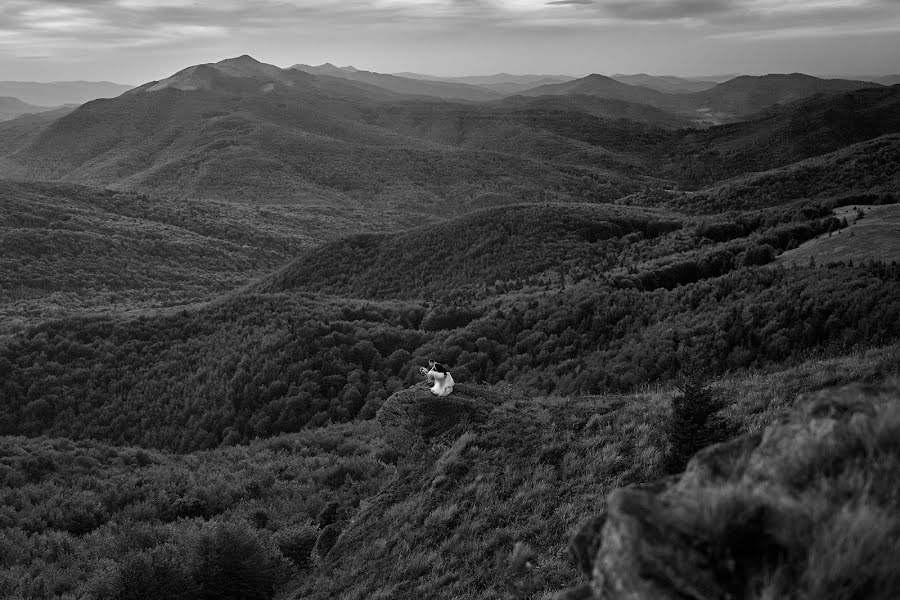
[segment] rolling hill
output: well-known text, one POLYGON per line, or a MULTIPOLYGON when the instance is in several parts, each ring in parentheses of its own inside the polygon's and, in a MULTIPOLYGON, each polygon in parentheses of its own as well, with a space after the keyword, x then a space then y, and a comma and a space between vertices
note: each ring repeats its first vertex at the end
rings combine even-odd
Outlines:
POLYGON ((0 121, 7 121, 24 115, 57 110, 57 107, 34 106, 14 97, 10 97, 0 96, 0 121))
POLYGON ((877 201, 886 203, 900 201, 900 174, 895 167, 900 161, 900 134, 888 134, 874 139, 847 146, 833 152, 773 169, 741 176, 712 185, 702 190, 675 195, 667 204, 675 210, 713 214, 731 210, 750 210, 805 201, 825 202, 838 206, 850 203, 865 204, 877 201))
POLYGON ((585 77, 561 83, 540 86, 529 89, 521 94, 528 96, 559 95, 588 95, 617 100, 646 104, 657 107, 662 107, 668 104, 666 94, 650 88, 622 83, 612 78, 598 74, 592 74, 585 77))
POLYGON ((358 70, 352 67, 346 67, 340 68, 326 63, 318 66, 299 64, 294 65, 290 68, 314 74, 332 76, 365 83, 383 88, 398 94, 414 96, 425 96, 464 101, 480 102, 498 98, 501 94, 481 87, 453 82, 416 79, 394 75, 358 70))
POLYGON ((227 438, 239 441, 368 414, 393 391, 417 379, 416 362, 435 355, 451 365, 460 380, 515 383, 541 393, 565 394, 629 389, 645 382, 674 378, 687 360, 699 360, 711 373, 781 363, 814 353, 832 353, 856 344, 888 343, 900 335, 896 298, 900 296, 900 269, 886 264, 802 266, 788 270, 766 266, 778 252, 839 225, 823 207, 799 206, 716 220, 677 220, 647 209, 559 205, 497 208, 402 234, 352 236, 306 251, 272 278, 206 304, 166 311, 76 316, 39 322, 0 340, 0 364, 4 371, 0 433, 85 437, 185 451, 217 445, 227 438), (39 397, 53 409, 28 408, 39 397))
POLYGON ((645 74, 635 74, 631 75, 615 74, 610 77, 622 83, 630 85, 650 88, 661 92, 672 93, 693 93, 707 90, 717 85, 717 81, 707 81, 695 79, 689 79, 672 76, 656 76, 645 74))
POLYGON ((517 75, 502 73, 490 75, 451 77, 439 77, 423 74, 404 72, 406 73, 394 73, 398 76, 426 81, 439 81, 476 86, 504 95, 518 94, 528 89, 542 85, 562 83, 576 78, 575 77, 560 75, 517 75))
MULTIPOLYGON (((593 74, 583 78, 559 84, 541 86, 522 92, 527 96, 584 94, 646 104, 665 110, 691 116, 703 123, 718 124, 746 118, 778 105, 804 99, 817 94, 839 94, 879 85, 871 82, 843 80, 827 80, 797 73, 788 75, 740 76, 715 85, 706 90, 689 93, 665 93, 650 86, 630 85, 602 75, 593 74)), ((643 81, 640 77, 629 81, 643 81)))
MULTIPOLYGON (((521 95, 514 95, 489 103, 489 105, 513 108, 519 111, 551 111, 573 113, 581 113, 607 120, 624 120, 651 125, 666 129, 690 128, 696 123, 689 117, 677 115, 649 105, 621 100, 614 100, 586 94, 571 94, 569 95, 543 96, 532 97, 521 95)), ((620 129, 622 124, 617 124, 620 129)))
POLYGON ((685 225, 677 215, 660 211, 607 205, 553 204, 507 206, 479 211, 447 222, 396 234, 352 236, 313 249, 263 281, 255 289, 262 292, 309 291, 344 297, 369 298, 417 298, 436 299, 449 292, 471 294, 497 283, 517 288, 566 272, 578 270, 585 279, 623 265, 623 254, 646 255, 651 249, 666 245, 685 225), (407 277, 421 269, 423 264, 440 265, 440 276, 407 277))
POLYGON ((18 98, 30 104, 42 106, 57 106, 73 104, 78 105, 99 98, 113 98, 133 88, 133 86, 107 82, 72 81, 42 82, 0 81, 0 96, 10 96, 18 98))
POLYGON ((238 202, 195 200, 188 204, 170 198, 60 184, 0 181, 0 336, 47 319, 111 312, 133 313, 212 300, 269 273, 303 250, 352 232, 382 232, 414 224, 421 225, 425 217, 382 212, 357 211, 316 205, 270 205, 263 209, 238 202))
POLYGON ((740 76, 717 85, 707 90, 692 94, 688 97, 698 109, 709 109, 715 112, 741 116, 751 115, 781 104, 785 104, 804 99, 817 94, 838 94, 879 86, 870 82, 835 79, 822 79, 799 73, 791 74, 773 74, 762 76, 740 76))
POLYGON ((661 160, 656 170, 660 176, 676 179, 687 189, 698 189, 744 173, 761 172, 838 150, 849 145, 900 131, 900 86, 861 89, 850 93, 816 96, 778 108, 761 118, 699 131, 686 131, 673 138, 674 142, 660 152, 661 160))

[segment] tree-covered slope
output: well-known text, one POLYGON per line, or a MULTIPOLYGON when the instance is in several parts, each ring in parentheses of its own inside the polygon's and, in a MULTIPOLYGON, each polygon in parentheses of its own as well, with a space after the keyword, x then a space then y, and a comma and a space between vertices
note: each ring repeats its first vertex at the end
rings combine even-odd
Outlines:
POLYGON ((702 362, 712 373, 795 361, 812 354, 832 354, 853 346, 892 342, 900 336, 900 271, 896 266, 872 265, 795 268, 747 267, 675 287, 643 289, 639 279, 614 284, 586 281, 566 288, 544 289, 503 299, 454 306, 421 302, 346 301, 305 294, 247 294, 201 308, 139 317, 91 317, 48 322, 8 337, 0 342, 0 371, 3 375, 0 433, 94 438, 184 451, 240 441, 338 420, 365 418, 393 391, 418 379, 417 369, 429 356, 449 365, 462 381, 510 382, 541 392, 571 393, 629 389, 643 383, 676 377, 687 363, 702 362))
POLYGON ((267 292, 299 290, 325 292, 333 295, 372 298, 439 298, 447 294, 466 295, 498 285, 515 290, 554 276, 559 280, 565 272, 577 270, 582 278, 609 271, 628 263, 628 259, 653 254, 661 243, 678 243, 675 239, 685 224, 677 215, 654 210, 603 205, 567 204, 530 204, 482 210, 448 221, 398 234, 370 235, 348 237, 309 251, 261 283, 257 289, 267 292))
MULTIPOLYGON (((70 184, 0 181, 0 333, 57 316, 116 310, 130 310, 181 305, 215 298, 274 270, 303 250, 353 231, 387 231, 411 222, 414 216, 386 210, 374 215, 362 209, 339 209, 326 205, 269 205, 263 208, 236 202, 197 200, 187 203, 168 197, 96 189, 70 184)), ((427 222, 427 217, 417 216, 415 223, 427 222)))
POLYGON ((687 131, 662 153, 659 176, 671 177, 690 189, 697 189, 740 174, 768 170, 838 150, 849 145, 900 131, 900 86, 864 89, 844 94, 817 96, 781 107, 758 119, 699 131, 687 131))
MULTIPOLYGON (((781 167, 738 177, 692 192, 673 194, 665 204, 680 211, 712 215, 727 211, 744 211, 793 203, 800 201, 813 201, 835 205, 897 202, 900 186, 900 171, 896 166, 900 161, 900 135, 891 134, 843 147, 836 151, 781 167)), ((658 204, 651 195, 645 202, 658 204)))

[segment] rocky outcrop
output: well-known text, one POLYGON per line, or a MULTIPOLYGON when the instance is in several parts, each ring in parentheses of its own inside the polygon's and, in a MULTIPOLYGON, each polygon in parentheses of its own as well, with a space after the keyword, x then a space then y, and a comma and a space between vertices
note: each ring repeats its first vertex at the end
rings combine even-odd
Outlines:
POLYGON ((630 486, 611 492, 605 513, 590 520, 570 541, 571 556, 588 577, 590 583, 557 595, 561 599, 693 600, 776 597, 809 598, 900 598, 900 576, 895 575, 900 559, 900 520, 895 518, 900 498, 900 411, 895 392, 848 389, 823 392, 800 402, 808 408, 789 421, 771 426, 761 434, 748 435, 702 450, 690 462, 685 472, 649 485, 630 486))
POLYGON ((385 402, 376 415, 386 442, 396 453, 401 464, 395 476, 374 496, 362 502, 357 512, 350 518, 330 505, 325 507, 319 517, 321 530, 314 553, 322 563, 332 561, 337 557, 350 554, 371 535, 370 524, 379 520, 391 507, 403 502, 423 487, 431 492, 444 490, 467 471, 467 465, 462 455, 472 437, 472 431, 491 426, 490 417, 492 411, 511 399, 511 395, 498 387, 470 384, 455 384, 452 394, 442 397, 434 396, 425 383, 393 393, 385 402))
POLYGON ((377 412, 377 419, 382 426, 385 440, 402 456, 407 456, 428 447, 436 439, 454 439, 471 427, 484 421, 495 405, 478 386, 456 384, 453 394, 443 397, 434 396, 426 387, 414 387, 394 393, 377 412))
POLYGON ((324 526, 317 537, 313 550, 313 554, 320 560, 325 559, 338 540, 341 534, 347 525, 347 521, 338 521, 324 526))

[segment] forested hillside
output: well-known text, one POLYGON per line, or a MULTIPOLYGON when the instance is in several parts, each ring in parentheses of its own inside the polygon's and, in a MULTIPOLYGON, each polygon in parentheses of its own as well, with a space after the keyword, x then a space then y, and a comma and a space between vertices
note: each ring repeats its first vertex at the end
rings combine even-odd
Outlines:
POLYGON ((370 416, 388 394, 417 380, 417 364, 432 356, 451 364, 460 380, 515 383, 539 393, 598 393, 676 377, 687 363, 700 361, 713 373, 798 360, 813 353, 837 353, 861 344, 890 343, 900 335, 900 269, 895 265, 873 265, 783 268, 745 266, 724 274, 667 289, 653 280, 645 290, 638 276, 620 283, 586 282, 469 305, 331 300, 316 296, 278 294, 241 296, 197 310, 140 318, 92 318, 46 323, 10 338, 0 350, 0 368, 4 374, 1 432, 95 438, 183 451, 226 444, 327 422, 370 416))
MULTIPOLYGON (((664 204, 678 211, 714 215, 726 211, 743 211, 800 202, 815 202, 834 207, 853 204, 897 203, 900 187, 900 136, 894 134, 879 137, 872 140, 846 146, 831 153, 801 161, 787 166, 733 178, 698 191, 664 195, 664 204)), ((638 194, 634 198, 652 205, 660 205, 660 196, 638 194)))
POLYGON ((878 88, 880 84, 870 82, 833 79, 822 79, 798 73, 788 74, 773 74, 762 76, 739 76, 701 90, 683 93, 672 90, 660 91, 650 78, 649 85, 645 87, 639 79, 632 78, 628 83, 598 74, 593 74, 575 80, 532 88, 522 93, 531 96, 566 95, 583 94, 644 104, 691 118, 702 123, 711 121, 717 123, 739 120, 776 106, 804 99, 820 94, 840 94, 867 88, 878 88))
POLYGON ((185 305, 200 301, 208 301, 271 272, 297 253, 350 232, 381 232, 424 222, 429 218, 385 210, 374 215, 362 209, 340 209, 327 205, 274 205, 259 207, 237 202, 198 199, 186 204, 173 198, 91 188, 78 185, 0 180, 0 334, 51 318, 106 311, 123 311, 185 305))

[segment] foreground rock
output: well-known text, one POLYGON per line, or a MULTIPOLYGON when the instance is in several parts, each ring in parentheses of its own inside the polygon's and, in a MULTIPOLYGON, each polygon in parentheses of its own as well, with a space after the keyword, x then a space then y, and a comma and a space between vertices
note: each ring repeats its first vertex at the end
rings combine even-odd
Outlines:
POLYGON ((610 493, 606 513, 591 520, 572 540, 571 553, 589 578, 589 584, 560 594, 559 598, 658 600, 757 598, 900 598, 900 418, 900 405, 896 388, 873 391, 851 388, 821 393, 806 403, 807 409, 791 422, 770 426, 763 434, 749 435, 705 449, 691 460, 684 474, 649 485, 622 488, 610 493))

